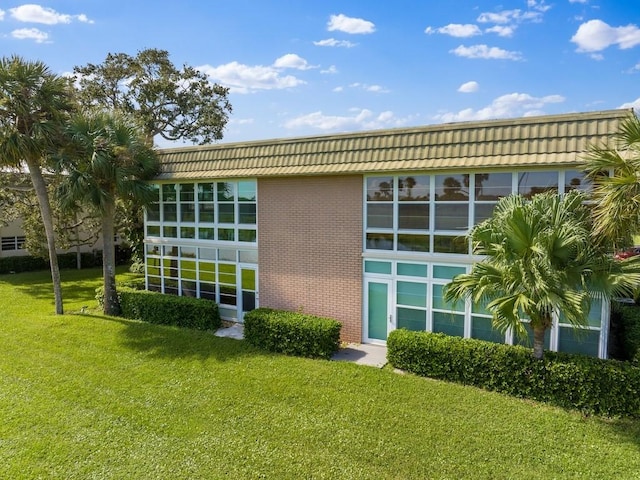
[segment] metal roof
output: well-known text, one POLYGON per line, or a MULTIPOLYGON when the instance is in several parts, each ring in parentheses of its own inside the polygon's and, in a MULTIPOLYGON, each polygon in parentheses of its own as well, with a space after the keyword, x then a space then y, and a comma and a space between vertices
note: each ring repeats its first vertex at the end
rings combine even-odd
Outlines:
POLYGON ((608 142, 623 120, 633 113, 632 108, 603 111, 473 122, 450 123, 409 128, 358 132, 341 134, 163 149, 158 151, 162 169, 158 180, 334 174, 370 173, 388 171, 435 171, 486 168, 506 169, 520 167, 577 166, 589 145, 608 142))

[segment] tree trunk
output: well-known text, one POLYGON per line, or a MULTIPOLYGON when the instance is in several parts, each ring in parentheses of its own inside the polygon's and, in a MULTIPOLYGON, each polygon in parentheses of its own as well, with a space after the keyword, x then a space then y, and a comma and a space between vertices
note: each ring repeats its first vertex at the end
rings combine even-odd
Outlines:
POLYGON ((537 359, 542 359, 544 351, 544 340, 546 328, 542 326, 534 326, 533 329, 533 357, 537 359))
POLYGON ((114 226, 115 204, 112 200, 107 202, 102 220, 103 250, 102 258, 103 262, 104 291, 104 314, 114 316, 120 315, 121 310, 117 294, 115 276, 115 261, 114 226))
POLYGON ((26 162, 29 169, 31 179, 36 193, 45 230, 49 255, 49 260, 55 300, 55 308, 56 314, 63 315, 63 305, 61 283, 55 241, 55 236, 53 224, 53 218, 46 184, 39 165, 36 160, 27 158, 26 162))

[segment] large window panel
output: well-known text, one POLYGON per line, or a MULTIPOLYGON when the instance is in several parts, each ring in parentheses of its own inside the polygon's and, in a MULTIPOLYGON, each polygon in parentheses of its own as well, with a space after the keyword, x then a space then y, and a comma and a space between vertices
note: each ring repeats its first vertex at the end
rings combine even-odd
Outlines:
POLYGON ((436 201, 469 201, 469 174, 450 174, 448 175, 435 175, 435 195, 436 201))
POLYGON ((466 231, 469 227, 469 206, 465 203, 446 203, 440 204, 438 202, 435 206, 435 230, 453 230, 466 231))
POLYGON ((397 328, 402 328, 413 331, 426 331, 426 310, 398 307, 396 311, 397 319, 397 328))
POLYGON ((393 228, 393 204, 387 204, 369 203, 367 206, 367 228, 382 228, 389 229, 393 228))
POLYGON ((475 174, 474 178, 475 182, 475 201, 496 201, 504 197, 509 196, 512 192, 512 173, 483 173, 481 174, 475 174))
POLYGON ((394 195, 394 177, 369 177, 367 180, 367 201, 393 201, 394 195))
POLYGON ((533 172, 521 172, 518 176, 518 193, 527 198, 531 198, 533 195, 549 191, 558 193, 558 171, 535 171, 533 172))
POLYGON ((398 228, 402 230, 429 230, 429 212, 430 208, 428 203, 400 203, 398 206, 398 228))
POLYGON ((428 201, 430 197, 430 177, 426 175, 419 176, 398 177, 398 197, 399 201, 428 201))

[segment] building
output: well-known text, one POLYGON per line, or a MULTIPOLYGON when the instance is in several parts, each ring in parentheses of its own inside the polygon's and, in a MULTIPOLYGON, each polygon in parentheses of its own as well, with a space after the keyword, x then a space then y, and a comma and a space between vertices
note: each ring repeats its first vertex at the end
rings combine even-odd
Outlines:
MULTIPOLYGON (((529 195, 549 190, 564 192, 588 187, 580 170, 581 158, 590 144, 607 141, 631 110, 609 111, 449 124, 323 136, 168 149, 160 152, 162 170, 157 179, 157 198, 146 214, 146 276, 149 290, 217 300, 223 318, 242 322, 244 313, 260 306, 296 310, 341 320, 344 341, 383 343, 392 329, 405 328, 511 343, 519 340, 491 329, 491 316, 480 306, 465 304, 449 305, 443 301, 442 289, 456 274, 468 271, 474 260, 464 234, 475 224, 490 216, 498 199, 514 192, 529 195)), ((547 348, 606 357, 609 307, 601 301, 592 307, 588 329, 578 336, 558 318, 546 339, 547 348)))

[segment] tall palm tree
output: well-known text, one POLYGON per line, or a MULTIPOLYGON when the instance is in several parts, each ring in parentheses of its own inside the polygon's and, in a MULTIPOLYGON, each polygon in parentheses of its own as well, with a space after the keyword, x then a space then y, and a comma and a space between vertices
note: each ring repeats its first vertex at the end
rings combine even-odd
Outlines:
POLYGON ((159 166, 154 149, 146 144, 144 134, 134 122, 125 116, 114 113, 96 112, 78 114, 71 119, 67 129, 71 142, 71 146, 63 157, 61 166, 67 171, 68 175, 59 192, 62 204, 68 207, 79 203, 89 208, 95 209, 101 218, 103 242, 104 313, 110 315, 118 315, 120 311, 115 282, 115 244, 114 246, 116 204, 118 200, 133 200, 142 206, 152 199, 151 185, 146 182, 157 174, 159 166))
POLYGON ((27 166, 38 201, 46 235, 55 300, 55 309, 57 314, 63 314, 62 292, 56 252, 56 246, 51 207, 43 172, 43 165, 59 139, 63 124, 68 113, 71 109, 71 88, 68 81, 51 73, 49 69, 44 63, 26 61, 18 56, 0 58, 0 166, 22 169, 27 166))
POLYGON ((494 326, 503 332, 510 328, 520 337, 527 337, 527 331, 521 319, 528 318, 533 334, 533 356, 542 359, 545 332, 552 326, 554 314, 562 312, 564 319, 575 327, 584 326, 593 297, 608 299, 628 291, 640 282, 640 263, 636 258, 618 262, 592 239, 592 227, 588 208, 584 205, 585 197, 582 193, 575 191, 562 196, 551 193, 536 194, 530 201, 519 195, 505 197, 499 201, 492 217, 478 225, 469 233, 474 245, 474 252, 487 257, 473 266, 470 273, 456 276, 446 287, 445 296, 448 301, 470 298, 474 302, 487 305, 488 310, 492 312, 494 326))
POLYGON ((640 119, 633 114, 621 123, 620 130, 613 135, 614 145, 592 145, 585 159, 585 172, 593 183, 593 189, 595 230, 601 238, 605 239, 617 249, 631 246, 633 235, 640 233, 640 119))

